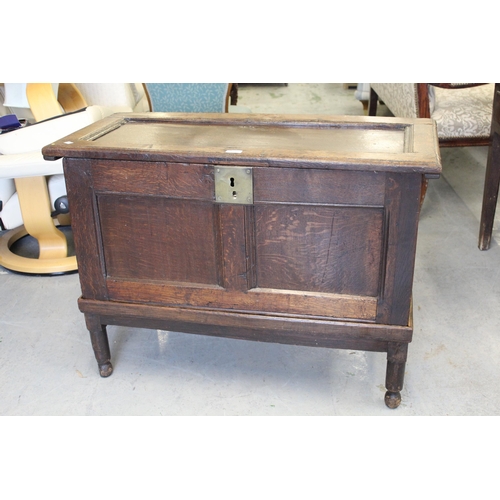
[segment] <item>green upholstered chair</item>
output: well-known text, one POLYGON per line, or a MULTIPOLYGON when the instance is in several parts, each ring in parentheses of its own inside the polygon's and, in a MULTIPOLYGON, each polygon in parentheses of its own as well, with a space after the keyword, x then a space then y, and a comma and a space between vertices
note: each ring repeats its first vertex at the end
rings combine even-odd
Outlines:
POLYGON ((151 111, 156 112, 190 112, 213 113, 226 112, 230 111, 230 99, 232 84, 224 83, 144 83, 148 94, 151 111))

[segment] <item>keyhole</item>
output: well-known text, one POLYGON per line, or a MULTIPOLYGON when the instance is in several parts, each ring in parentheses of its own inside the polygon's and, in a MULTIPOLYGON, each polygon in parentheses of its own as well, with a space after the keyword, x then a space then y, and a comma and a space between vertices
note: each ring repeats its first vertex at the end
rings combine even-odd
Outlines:
POLYGON ((230 186, 233 187, 234 187, 235 183, 234 182, 234 177, 231 177, 230 180, 230 186))

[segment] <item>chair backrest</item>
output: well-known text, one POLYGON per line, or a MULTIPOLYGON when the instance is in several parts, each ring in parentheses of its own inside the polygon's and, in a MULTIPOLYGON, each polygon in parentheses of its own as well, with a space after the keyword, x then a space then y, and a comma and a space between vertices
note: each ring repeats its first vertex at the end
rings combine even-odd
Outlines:
POLYGON ((145 89, 142 83, 75 83, 76 87, 79 89, 88 105, 94 105, 110 107, 114 108, 117 112, 124 108, 129 108, 134 112, 146 112, 150 111, 145 89))
POLYGON ((375 90, 380 100, 383 101, 395 116, 405 118, 415 118, 419 117, 418 99, 417 92, 417 84, 413 83, 370 83, 371 88, 375 90))
POLYGON ((151 110, 156 112, 227 112, 230 88, 229 83, 146 83, 145 86, 148 94, 151 110))
POLYGON ((26 95, 32 114, 37 122, 57 116, 66 113, 70 113, 85 108, 87 105, 81 93, 73 83, 59 83, 57 86, 57 96, 54 90, 53 84, 47 83, 28 83, 26 86, 26 95))
POLYGON ((58 101, 57 96, 54 91, 51 83, 28 83, 26 86, 26 96, 32 113, 37 122, 63 114, 64 112, 61 105, 58 101))

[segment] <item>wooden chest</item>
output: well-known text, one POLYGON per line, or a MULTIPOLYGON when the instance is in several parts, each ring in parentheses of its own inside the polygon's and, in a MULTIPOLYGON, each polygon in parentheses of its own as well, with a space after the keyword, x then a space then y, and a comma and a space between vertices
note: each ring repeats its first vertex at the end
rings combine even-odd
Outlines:
POLYGON ((426 177, 438 176, 441 169, 436 133, 433 121, 367 117, 337 117, 306 115, 152 114, 116 114, 44 148, 46 159, 63 157, 82 292, 78 307, 84 313, 101 376, 113 373, 105 325, 121 325, 301 345, 387 352, 386 403, 391 408, 399 405, 408 345, 412 337, 411 305, 413 272, 421 194, 426 177))

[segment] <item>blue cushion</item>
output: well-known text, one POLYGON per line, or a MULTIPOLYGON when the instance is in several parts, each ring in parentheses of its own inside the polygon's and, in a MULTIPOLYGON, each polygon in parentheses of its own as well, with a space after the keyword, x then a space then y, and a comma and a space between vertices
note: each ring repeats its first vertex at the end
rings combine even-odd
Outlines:
POLYGON ((152 111, 159 112, 225 112, 228 88, 229 84, 225 83, 146 83, 151 102, 152 111))

